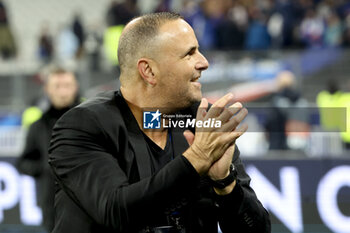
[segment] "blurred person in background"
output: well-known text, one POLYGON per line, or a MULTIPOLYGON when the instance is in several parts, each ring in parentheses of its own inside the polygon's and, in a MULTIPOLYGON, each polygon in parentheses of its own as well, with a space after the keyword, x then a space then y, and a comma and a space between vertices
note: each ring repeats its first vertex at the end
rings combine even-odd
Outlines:
POLYGON ((103 31, 102 33, 100 24, 96 21, 87 26, 87 30, 86 39, 84 45, 84 49, 86 52, 86 54, 89 58, 89 70, 95 72, 100 71, 101 67, 101 49, 103 40, 102 35, 103 37, 103 31))
POLYGON ((340 90, 338 82, 334 78, 328 80, 327 86, 326 90, 324 90, 318 93, 316 100, 317 105, 319 109, 320 117, 320 122, 323 129, 329 131, 336 131, 340 132, 341 137, 343 145, 346 150, 350 150, 350 87, 350 81, 344 86, 345 90, 340 90))
POLYGON ((253 7, 250 9, 250 13, 251 21, 249 25, 246 33, 245 42, 245 48, 249 50, 258 50, 267 49, 269 48, 271 43, 271 39, 269 33, 268 34, 267 20, 267 16, 262 10, 257 7, 253 7))
POLYGON ((79 49, 79 40, 75 34, 74 33, 70 25, 68 24, 63 24, 59 30, 58 35, 55 46, 55 49, 57 57, 59 63, 64 65, 65 66, 69 66, 74 63, 79 49))
POLYGON ((335 130, 339 130, 339 124, 341 116, 338 111, 331 111, 339 106, 340 99, 343 93, 344 92, 340 91, 338 81, 333 78, 332 78, 327 81, 327 86, 325 90, 323 90, 317 94, 316 101, 317 105, 319 109, 320 117, 320 123, 323 129, 329 131, 335 130))
POLYGON ((45 66, 53 60, 54 53, 54 49, 52 37, 49 31, 49 28, 46 22, 42 26, 39 37, 38 46, 38 52, 39 58, 42 62, 45 66))
POLYGON ((306 12, 305 16, 301 23, 300 28, 300 34, 302 42, 308 47, 312 47, 321 46, 323 43, 324 36, 325 30, 325 26, 323 20, 317 13, 314 8, 308 8, 306 12))
POLYGON ((202 49, 215 49, 217 43, 216 38, 217 34, 217 29, 218 25, 222 22, 225 12, 226 8, 226 4, 225 0, 204 0, 199 2, 195 0, 188 1, 183 1, 183 9, 181 13, 184 17, 187 22, 192 26, 196 34, 199 43, 202 49))
POLYGON ((162 0, 158 1, 158 3, 154 11, 155 12, 166 12, 171 11, 171 0, 162 0))
POLYGON ((76 52, 76 58, 80 58, 82 56, 84 48, 84 44, 86 36, 85 34, 85 30, 82 22, 81 15, 80 13, 76 13, 73 20, 72 26, 72 30, 78 40, 78 48, 76 52))
POLYGON ((127 0, 119 1, 113 0, 107 11, 106 19, 108 27, 112 26, 121 25, 125 25, 133 18, 139 14, 139 12, 137 6, 137 0, 127 0))
POLYGON ((248 13, 245 7, 238 3, 234 1, 227 3, 225 8, 226 12, 224 17, 222 21, 218 26, 216 32, 217 35, 216 40, 216 48, 224 50, 231 49, 242 49, 244 44, 245 38, 246 29, 248 24, 248 13))
POLYGON ((282 31, 284 23, 284 21, 283 16, 278 12, 274 12, 270 17, 267 23, 267 26, 268 32, 271 38, 271 48, 275 49, 279 49, 282 47, 283 43, 283 35, 282 31))
MULTIPOLYGON (((272 16, 280 15, 282 23, 281 34, 281 47, 286 48, 297 47, 299 43, 299 39, 295 32, 297 27, 299 26, 304 14, 304 10, 303 9, 298 1, 290 0, 276 0, 272 12, 273 12, 272 16)), ((275 36, 273 33, 271 36, 275 36)))
POLYGON ((342 36, 343 41, 342 41, 344 46, 346 47, 350 47, 350 13, 345 17, 344 22, 344 28, 342 36))
POLYGON ((50 106, 48 110, 42 114, 39 120, 30 125, 27 136, 24 150, 17 162, 17 166, 20 172, 35 177, 38 181, 38 200, 43 212, 43 225, 48 232, 52 231, 54 223, 54 179, 50 168, 48 164, 48 149, 51 136, 51 130, 58 119, 68 110, 79 103, 78 94, 78 83, 73 73, 61 68, 53 67, 46 78, 44 88, 50 102, 50 106))
POLYGON ((9 59, 15 57, 17 53, 17 50, 15 40, 11 30, 10 27, 7 14, 5 5, 4 5, 3 1, 0 0, 0 56, 4 59, 9 59))
POLYGON ((275 150, 294 149, 301 149, 299 148, 295 148, 288 142, 292 142, 287 138, 290 137, 299 136, 304 142, 299 144, 305 145, 306 142, 304 136, 309 132, 308 119, 308 112, 304 110, 308 106, 307 102, 296 89, 296 79, 293 73, 287 70, 279 72, 276 78, 277 91, 273 96, 271 100, 272 105, 269 110, 265 124, 265 128, 267 133, 267 137, 269 142, 269 149, 275 150))
POLYGON ((106 16, 107 28, 104 33, 103 40, 104 49, 107 57, 110 62, 114 65, 118 66, 118 56, 117 58, 118 43, 121 33, 126 23, 139 14, 139 11, 137 7, 137 0, 129 0, 117 1, 113 0, 109 8, 108 8, 106 16))
POLYGON ((343 34, 344 28, 342 22, 341 23, 339 16, 335 13, 337 12, 331 11, 328 16, 327 14, 326 21, 326 26, 324 38, 324 42, 326 46, 333 47, 337 47, 341 45, 343 41, 343 34))

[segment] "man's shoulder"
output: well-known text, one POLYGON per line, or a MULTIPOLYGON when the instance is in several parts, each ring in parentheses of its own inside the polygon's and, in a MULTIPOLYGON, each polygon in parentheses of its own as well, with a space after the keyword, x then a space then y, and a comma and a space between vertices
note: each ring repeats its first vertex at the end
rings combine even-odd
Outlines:
POLYGON ((99 94, 94 97, 90 98, 79 105, 71 109, 67 112, 58 120, 58 124, 66 123, 75 125, 78 127, 82 125, 85 126, 91 125, 90 126, 94 125, 94 122, 98 124, 105 122, 120 122, 120 119, 122 119, 122 115, 119 106, 120 105, 117 91, 107 91, 99 94), (117 120, 115 121, 111 121, 111 119, 117 120))
POLYGON ((100 93, 93 97, 88 99, 77 106, 71 109, 69 114, 73 114, 77 112, 87 114, 92 114, 97 116, 98 117, 104 117, 108 116, 104 114, 108 114, 115 113, 120 114, 120 111, 118 105, 118 91, 107 91, 109 92, 104 92, 100 93))
POLYGON ((118 91, 110 91, 106 92, 102 92, 93 97, 88 99, 77 106, 74 108, 83 108, 90 109, 90 110, 107 108, 109 106, 115 106, 116 108, 116 96, 118 95, 118 91))

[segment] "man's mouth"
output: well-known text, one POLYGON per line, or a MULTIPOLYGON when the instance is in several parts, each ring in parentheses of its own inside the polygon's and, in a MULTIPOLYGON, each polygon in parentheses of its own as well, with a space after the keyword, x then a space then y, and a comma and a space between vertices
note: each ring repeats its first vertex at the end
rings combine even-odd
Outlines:
POLYGON ((200 77, 195 78, 191 79, 191 82, 197 82, 198 81, 200 77))
POLYGON ((192 84, 190 84, 199 88, 201 87, 201 83, 199 82, 198 81, 200 77, 201 76, 197 76, 199 77, 193 78, 190 80, 192 84))

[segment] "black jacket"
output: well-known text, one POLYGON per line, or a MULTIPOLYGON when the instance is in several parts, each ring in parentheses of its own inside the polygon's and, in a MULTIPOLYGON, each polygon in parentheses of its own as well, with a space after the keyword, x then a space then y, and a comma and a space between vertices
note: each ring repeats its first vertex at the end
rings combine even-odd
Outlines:
POLYGON ((255 194, 249 185, 250 179, 245 171, 237 149, 234 160, 238 173, 238 183, 232 193, 226 196, 216 196, 205 178, 200 178, 196 171, 182 154, 189 147, 181 131, 172 131, 172 138, 174 150, 176 157, 155 174, 151 174, 150 159, 144 138, 133 115, 119 92, 108 92, 90 100, 71 110, 62 117, 54 127, 50 150, 50 157, 49 162, 55 175, 57 183, 57 189, 55 201, 56 213, 54 233, 125 232, 147 232, 147 226, 152 227, 156 225, 158 217, 169 211, 181 209, 183 223, 186 227, 186 232, 217 232, 217 224, 219 220, 221 228, 224 233, 235 232, 270 232, 270 224, 268 213, 257 199, 255 194))
POLYGON ((38 189, 38 197, 39 203, 43 211, 43 224, 47 230, 51 231, 54 224, 54 178, 50 167, 48 163, 48 150, 50 142, 52 129, 57 120, 70 108, 58 110, 51 106, 42 116, 40 119, 35 122, 29 127, 24 150, 21 156, 17 161, 17 167, 20 172, 34 177, 37 179, 39 188, 38 189))

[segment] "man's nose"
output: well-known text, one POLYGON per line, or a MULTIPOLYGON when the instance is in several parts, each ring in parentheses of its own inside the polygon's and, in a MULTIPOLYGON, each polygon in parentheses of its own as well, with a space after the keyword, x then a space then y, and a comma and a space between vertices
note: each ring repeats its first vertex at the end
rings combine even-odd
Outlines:
POLYGON ((205 70, 209 67, 209 63, 208 61, 203 54, 199 53, 199 59, 196 65, 196 69, 201 70, 205 70))

